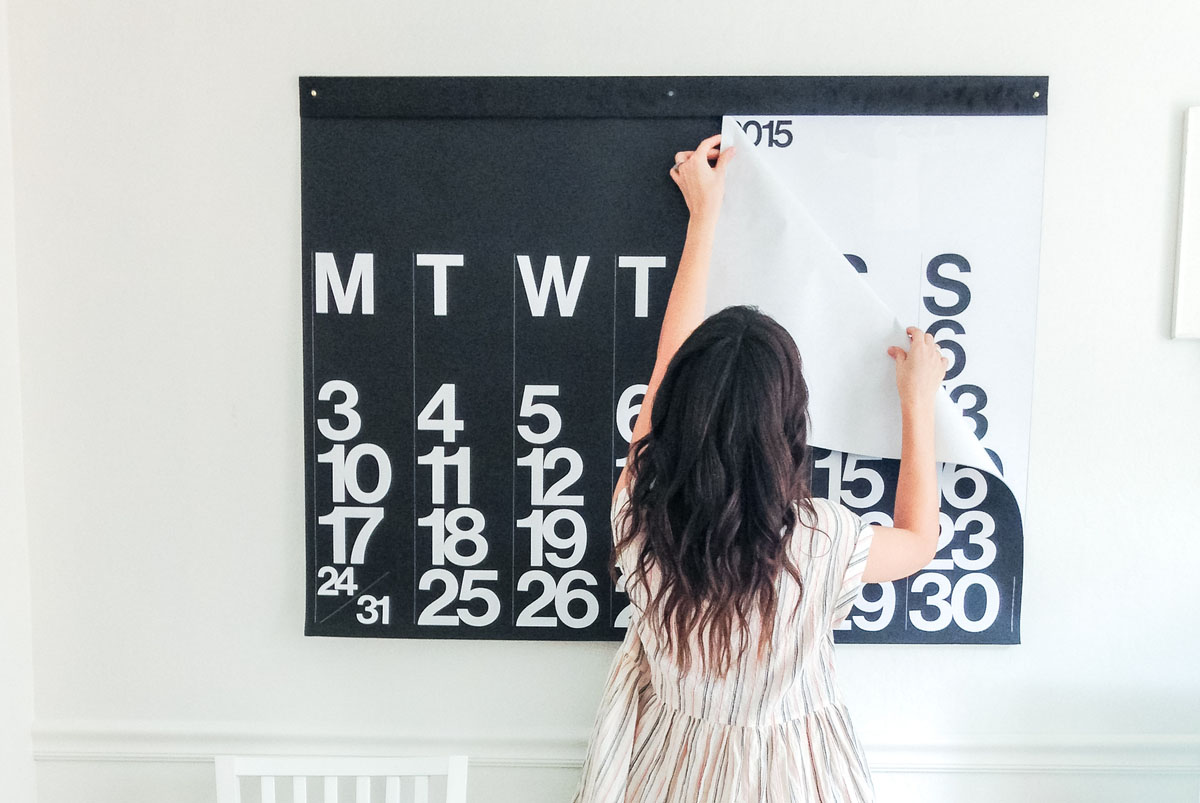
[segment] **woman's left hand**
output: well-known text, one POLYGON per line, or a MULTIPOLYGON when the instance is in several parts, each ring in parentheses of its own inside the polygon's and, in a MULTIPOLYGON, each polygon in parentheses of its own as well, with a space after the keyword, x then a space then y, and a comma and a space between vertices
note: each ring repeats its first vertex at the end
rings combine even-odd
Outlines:
POLYGON ((718 134, 704 139, 694 151, 680 151, 675 156, 675 166, 671 168, 670 175, 680 189, 693 218, 716 218, 723 199, 725 170, 736 149, 732 148, 718 149, 722 135, 718 134), (709 164, 709 160, 716 160, 715 166, 709 164))

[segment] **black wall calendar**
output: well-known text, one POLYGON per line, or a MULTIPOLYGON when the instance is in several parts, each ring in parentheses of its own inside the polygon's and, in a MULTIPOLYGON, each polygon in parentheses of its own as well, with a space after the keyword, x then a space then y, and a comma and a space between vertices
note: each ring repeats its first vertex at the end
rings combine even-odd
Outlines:
MULTIPOLYGON (((1045 115, 1045 78, 305 78, 300 78, 306 506, 306 635, 486 639, 620 640, 629 616, 628 599, 608 578, 611 494, 653 363, 657 337, 685 233, 687 210, 668 173, 674 154, 721 130, 723 115, 754 116, 763 147, 806 116, 853 115, 921 116, 1045 115)), ((1023 531, 1018 496, 997 476, 947 465, 942 471, 943 539, 927 579, 867 587, 839 642, 1016 643, 1019 639, 1023 531)), ((867 514, 892 509, 898 463, 816 451, 813 488, 867 514)))

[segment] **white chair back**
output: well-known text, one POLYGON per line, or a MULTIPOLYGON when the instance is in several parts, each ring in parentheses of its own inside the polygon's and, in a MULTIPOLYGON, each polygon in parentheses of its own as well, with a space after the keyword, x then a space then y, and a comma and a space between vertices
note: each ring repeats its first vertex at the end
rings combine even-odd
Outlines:
POLYGON ((354 795, 344 803, 363 803, 430 803, 430 779, 445 777, 445 803, 466 803, 467 756, 397 758, 294 756, 216 756, 217 803, 245 803, 257 799, 258 803, 339 803, 339 781, 344 778, 353 779, 354 795), (242 778, 258 778, 258 796, 243 795, 242 778), (309 778, 315 778, 318 794, 309 799, 309 778), (383 793, 372 796, 373 787, 383 793), (402 797, 402 786, 407 793, 402 797))

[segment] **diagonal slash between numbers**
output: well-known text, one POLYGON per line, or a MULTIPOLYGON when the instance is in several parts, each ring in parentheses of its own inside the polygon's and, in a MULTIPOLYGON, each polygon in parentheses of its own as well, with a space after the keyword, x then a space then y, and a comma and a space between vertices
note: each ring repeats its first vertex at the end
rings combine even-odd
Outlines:
MULTIPOLYGON (((320 623, 324 623, 348 606, 357 601, 356 599, 352 598, 337 608, 321 620, 320 623)), ((390 574, 389 570, 362 589, 359 595, 359 599, 368 591, 383 580, 390 574)))

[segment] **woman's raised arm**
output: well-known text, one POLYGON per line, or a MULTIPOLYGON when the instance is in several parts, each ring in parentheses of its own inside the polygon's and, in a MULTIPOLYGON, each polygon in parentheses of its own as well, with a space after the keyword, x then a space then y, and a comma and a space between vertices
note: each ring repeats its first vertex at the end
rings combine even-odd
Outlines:
POLYGON ((896 362, 897 383, 902 413, 902 448, 894 511, 894 527, 874 526, 874 533, 863 577, 864 582, 885 582, 909 576, 927 565, 936 553, 939 533, 939 498, 934 451, 934 410, 936 395, 945 374, 947 362, 934 342, 933 336, 915 327, 909 327, 910 350, 892 346, 887 352, 896 362))
MULTIPOLYGON (((704 319, 708 274, 716 224, 723 198, 725 169, 734 152, 733 148, 719 150, 720 135, 714 135, 700 142, 696 150, 677 152, 670 174, 682 193, 689 210, 689 220, 685 242, 665 313, 658 343, 655 365, 632 432, 629 455, 635 443, 649 432, 654 398, 669 363, 681 344, 704 319)), ((628 483, 628 459, 614 491, 614 498, 628 483)))

